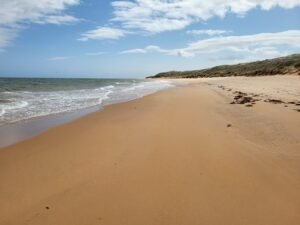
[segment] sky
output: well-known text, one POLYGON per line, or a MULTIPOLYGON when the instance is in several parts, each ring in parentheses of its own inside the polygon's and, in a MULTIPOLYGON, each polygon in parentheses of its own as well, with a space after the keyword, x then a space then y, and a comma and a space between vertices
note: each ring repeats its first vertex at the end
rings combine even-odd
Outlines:
POLYGON ((75 77, 90 78, 94 77, 105 78, 140 78, 160 72, 174 70, 187 70, 207 68, 217 65, 239 63, 278 57, 300 52, 300 0, 148 0, 122 0, 118 1, 98 0, 0 0, 0 76, 9 77, 75 77))

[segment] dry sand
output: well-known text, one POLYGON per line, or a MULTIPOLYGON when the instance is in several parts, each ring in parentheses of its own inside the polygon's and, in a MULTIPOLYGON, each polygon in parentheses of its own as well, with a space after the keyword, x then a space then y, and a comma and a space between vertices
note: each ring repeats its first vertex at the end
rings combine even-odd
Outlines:
MULTIPOLYGON (((0 150, 0 225, 7 225, 156 225, 300 225, 300 113, 295 110, 300 107, 295 104, 273 104, 263 101, 271 96, 277 87, 284 88, 287 97, 296 90, 282 83, 293 81, 293 87, 300 87, 300 77, 285 76, 287 77, 242 78, 228 78, 194 81, 189 85, 164 91, 126 103, 114 105, 70 123, 56 127, 34 138, 0 150), (246 92, 248 82, 251 93, 257 93, 261 100, 251 107, 230 103, 238 91, 246 92), (261 93, 261 80, 266 83, 263 88, 268 89, 267 93, 261 93)), ((299 89, 296 88, 297 95, 288 99, 300 100, 299 89)))

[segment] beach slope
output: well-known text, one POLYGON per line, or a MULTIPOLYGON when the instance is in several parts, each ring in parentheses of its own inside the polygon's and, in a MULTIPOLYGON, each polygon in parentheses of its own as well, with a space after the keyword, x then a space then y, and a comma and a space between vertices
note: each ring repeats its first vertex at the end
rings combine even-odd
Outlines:
POLYGON ((297 110, 297 102, 287 103, 299 99, 297 92, 300 82, 299 77, 293 76, 276 77, 251 78, 228 78, 192 81, 187 85, 167 90, 130 102, 108 106, 104 110, 91 114, 73 122, 56 127, 36 137, 0 150, 0 225, 92 225, 96 224, 115 225, 190 225, 194 224, 217 225, 298 225, 300 220, 300 114, 297 110), (231 101, 246 97, 246 95, 254 99, 249 106, 231 101), (278 94, 278 87, 284 96, 281 103, 271 101, 274 92, 278 94), (291 85, 282 86, 283 81, 293 83, 295 90, 290 91, 291 85), (247 79, 251 79, 251 90, 247 90, 247 79), (259 86, 262 81, 269 85, 259 86))

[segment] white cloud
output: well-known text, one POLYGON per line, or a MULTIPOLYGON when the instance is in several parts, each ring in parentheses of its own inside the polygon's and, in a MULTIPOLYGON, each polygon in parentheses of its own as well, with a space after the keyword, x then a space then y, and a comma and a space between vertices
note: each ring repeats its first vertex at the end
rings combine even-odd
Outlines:
POLYGON ((136 48, 138 49, 134 49, 126 50, 119 53, 124 54, 144 54, 152 52, 156 52, 168 54, 170 51, 171 50, 166 50, 162 49, 158 46, 153 45, 149 45, 142 49, 136 48))
POLYGON ((97 29, 91 30, 87 32, 82 34, 80 39, 79 39, 80 41, 95 40, 113 39, 116 40, 121 38, 124 37, 127 32, 121 29, 106 27, 98 27, 97 29))
POLYGON ((176 30, 182 29, 193 23, 201 21, 206 21, 214 17, 224 17, 226 14, 231 13, 241 16, 250 10, 258 7, 263 10, 269 10, 275 7, 279 7, 287 9, 295 7, 300 5, 300 0, 212 0, 208 1, 198 0, 138 0, 131 1, 126 0, 122 1, 115 1, 111 3, 114 9, 112 21, 120 23, 121 27, 124 29, 129 29, 138 30, 151 33, 157 33, 165 31, 176 30))
POLYGON ((189 44, 186 48, 180 49, 178 51, 189 53, 193 55, 201 53, 213 52, 217 52, 223 50, 233 51, 238 52, 250 52, 259 47, 267 47, 284 46, 282 45, 298 48, 300 47, 300 30, 292 30, 288 31, 274 33, 263 33, 251 35, 238 36, 216 37, 198 41, 189 44))
POLYGON ((11 41, 11 40, 15 38, 17 34, 16 35, 16 31, 17 30, 8 28, 4 27, 1 27, 0 25, 0 51, 3 51, 3 48, 9 45, 11 41))
POLYGON ((191 57, 195 56, 199 54, 204 54, 217 53, 221 55, 222 52, 223 57, 237 57, 241 59, 246 57, 244 56, 263 57, 273 57, 282 55, 287 53, 286 49, 288 48, 300 51, 300 30, 292 30, 288 31, 274 33, 263 33, 251 35, 237 36, 217 37, 201 40, 188 44, 188 46, 184 48, 170 49, 164 49, 158 46, 148 46, 144 48, 136 49, 132 49, 120 52, 124 54, 143 53, 147 53, 154 52, 161 53, 166 55, 170 55, 186 57, 191 57))
POLYGON ((47 59, 50 61, 61 61, 66 60, 72 58, 68 56, 54 56, 56 57, 51 57, 47 59))
POLYGON ((293 53, 293 51, 289 52, 290 51, 281 51, 279 50, 275 47, 257 47, 257 48, 245 50, 246 51, 227 52, 224 54, 214 54, 208 58, 210 59, 208 60, 215 61, 219 61, 237 63, 253 61, 258 60, 263 60, 263 59, 279 57, 288 55, 292 53, 293 53))
POLYGON ((143 48, 145 49, 140 49, 140 48, 125 50, 120 52, 120 54, 137 54, 141 53, 139 54, 144 54, 148 52, 146 49, 148 47, 143 48))
POLYGON ((80 0, 1 0, 0 13, 0 49, 2 49, 9 45, 11 41, 15 38, 20 30, 23 29, 31 23, 48 24, 63 24, 76 22, 80 20, 70 15, 65 14, 64 11, 67 7, 72 6, 79 4, 80 0))
MULTIPOLYGON (((200 22, 204 22, 214 17, 224 17, 229 13, 241 16, 245 15, 249 11, 256 8, 260 8, 262 10, 269 10, 275 7, 279 7, 287 9, 293 8, 300 5, 300 0, 212 0, 208 1, 198 0, 121 0, 119 1, 112 1, 113 12, 113 16, 110 21, 113 24, 111 28, 105 26, 105 31, 101 30, 102 28, 89 31, 83 34, 80 40, 99 39, 118 39, 131 33, 148 34, 154 34, 163 32, 183 29, 194 23, 200 22), (118 30, 120 32, 111 32, 118 30)), ((227 32, 220 30, 216 31, 210 30, 197 31, 195 30, 190 33, 199 34, 205 34, 211 36, 224 34, 227 32)))
POLYGON ((97 56, 102 55, 107 53, 105 52, 90 52, 85 54, 88 56, 97 56))
POLYGON ((50 15, 45 17, 41 20, 34 21, 35 23, 42 24, 54 24, 58 25, 62 24, 66 24, 78 22, 81 20, 69 15, 50 15))
POLYGON ((203 35, 214 36, 226 34, 231 33, 231 31, 223 30, 215 30, 208 29, 204 30, 189 30, 186 32, 187 34, 198 35, 203 35))

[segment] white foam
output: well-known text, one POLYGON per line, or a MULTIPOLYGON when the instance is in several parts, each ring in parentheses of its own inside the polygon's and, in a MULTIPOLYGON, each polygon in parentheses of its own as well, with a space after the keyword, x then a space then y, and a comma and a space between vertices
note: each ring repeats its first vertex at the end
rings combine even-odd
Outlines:
POLYGON ((10 103, 0 104, 0 124, 14 122, 26 119, 60 113, 75 111, 77 110, 95 106, 101 106, 118 102, 122 102, 145 96, 146 95, 153 93, 159 90, 173 86, 170 82, 160 81, 137 81, 133 80, 132 82, 118 82, 121 84, 112 83, 115 85, 109 85, 93 89, 86 89, 62 91, 48 91, 33 92, 27 91, 11 92, 9 96, 10 103))
MULTIPOLYGON (((116 86, 112 85, 107 85, 109 86, 101 87, 100 90, 107 90, 112 89, 116 86)), ((97 89, 96 88, 96 90, 97 90, 97 89)))
POLYGON ((4 115, 6 111, 4 110, 6 109, 1 108, 0 112, 0 116, 4 115))
POLYGON ((1 105, 0 106, 1 111, 4 111, 3 115, 7 110, 13 110, 23 108, 27 106, 28 104, 28 102, 24 101, 18 101, 20 102, 15 102, 5 103, 1 105))
POLYGON ((122 90, 124 92, 129 91, 133 91, 137 89, 145 87, 145 85, 141 84, 139 85, 133 85, 133 87, 126 88, 122 90))

